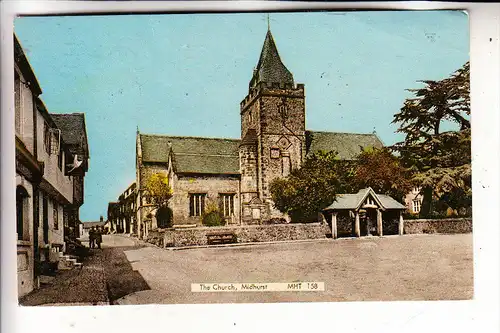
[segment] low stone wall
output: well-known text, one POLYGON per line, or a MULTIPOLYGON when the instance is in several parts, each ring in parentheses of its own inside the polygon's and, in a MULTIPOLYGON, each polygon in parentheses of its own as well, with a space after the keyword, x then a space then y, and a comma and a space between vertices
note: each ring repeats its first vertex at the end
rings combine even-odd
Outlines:
MULTIPOLYGON (((326 234, 331 233, 327 224, 313 223, 301 224, 291 223, 289 224, 263 225, 229 226, 219 227, 203 227, 184 229, 167 229, 161 232, 163 235, 163 247, 174 247, 200 245, 207 245, 207 234, 214 232, 231 232, 237 235, 237 243, 259 242, 295 240, 316 239, 326 238, 326 234)), ((159 236, 155 235, 151 240, 157 240, 159 236)))
POLYGON ((468 233, 472 232, 472 218, 455 218, 453 219, 426 219, 404 220, 404 234, 418 234, 441 233, 445 234, 464 233, 468 233))
POLYGON ((164 247, 164 232, 160 230, 154 230, 149 232, 147 237, 146 240, 148 243, 153 244, 159 247, 164 247))

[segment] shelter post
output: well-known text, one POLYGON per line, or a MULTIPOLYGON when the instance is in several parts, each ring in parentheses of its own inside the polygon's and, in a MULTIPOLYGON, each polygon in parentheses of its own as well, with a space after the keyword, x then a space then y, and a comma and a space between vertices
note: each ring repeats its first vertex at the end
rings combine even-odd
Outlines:
POLYGON ((402 211, 400 211, 399 222, 398 231, 399 235, 403 235, 404 231, 404 224, 403 215, 402 211))
POLYGON ((360 211, 356 210, 355 217, 355 221, 354 232, 356 237, 360 237, 360 221, 359 212, 360 211))
POLYGON ((377 231, 379 236, 383 236, 383 226, 382 213, 381 209, 377 209, 377 231))
POLYGON ((331 219, 332 231, 332 235, 333 239, 336 239, 338 237, 337 228, 337 212, 333 212, 332 215, 331 219))

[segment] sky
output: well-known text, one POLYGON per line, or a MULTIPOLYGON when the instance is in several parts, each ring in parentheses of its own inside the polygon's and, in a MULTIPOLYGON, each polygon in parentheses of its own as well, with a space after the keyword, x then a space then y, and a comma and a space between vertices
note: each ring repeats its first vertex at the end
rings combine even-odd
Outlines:
MULTIPOLYGON (((135 179, 135 152, 136 132, 172 135, 240 138, 239 104, 248 92, 248 84, 258 60, 267 29, 267 15, 263 13, 238 14, 182 14, 91 16, 22 17, 15 19, 15 32, 20 40, 43 90, 41 97, 51 113, 84 112, 90 149, 90 166, 85 181, 85 202, 80 211, 81 221, 98 220, 100 215, 107 216, 107 203, 116 199, 135 179)), ((391 12, 345 12, 270 13, 270 27, 282 60, 293 75, 296 83, 304 83, 306 91, 306 129, 322 131, 368 133, 375 131, 385 145, 390 145, 403 139, 392 120, 410 94, 406 89, 422 87, 418 80, 437 80, 447 77, 469 60, 469 31, 468 16, 462 11, 395 11, 391 12)))

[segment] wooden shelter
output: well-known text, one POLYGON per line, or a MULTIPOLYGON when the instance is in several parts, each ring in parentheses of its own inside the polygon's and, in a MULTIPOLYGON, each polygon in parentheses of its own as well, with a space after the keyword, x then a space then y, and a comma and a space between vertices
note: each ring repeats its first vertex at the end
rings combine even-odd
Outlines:
POLYGON ((331 205, 325 208, 322 213, 325 223, 329 217, 331 222, 332 235, 333 239, 338 237, 337 222, 337 213, 348 211, 350 216, 354 216, 353 234, 357 237, 361 237, 360 220, 360 215, 365 214, 367 221, 367 235, 371 234, 371 216, 376 216, 376 229, 379 236, 383 236, 383 213, 391 211, 399 211, 399 215, 398 234, 403 234, 404 223, 402 214, 406 207, 388 195, 376 194, 372 188, 368 187, 355 194, 339 194, 331 205))

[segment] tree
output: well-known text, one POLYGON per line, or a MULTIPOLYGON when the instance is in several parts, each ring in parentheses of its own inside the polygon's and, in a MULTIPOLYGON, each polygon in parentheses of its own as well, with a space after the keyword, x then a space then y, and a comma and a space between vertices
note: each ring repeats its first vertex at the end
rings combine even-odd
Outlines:
POLYGON ((145 186, 145 195, 149 200, 152 205, 158 209, 163 208, 168 206, 168 203, 171 198, 173 193, 169 185, 169 181, 167 176, 162 173, 153 173, 147 180, 145 186))
POLYGON ((403 167, 398 157, 394 156, 389 149, 385 148, 380 149, 374 148, 366 149, 360 153, 356 161, 354 162, 355 166, 353 178, 351 177, 353 184, 350 185, 354 192, 364 188, 371 187, 376 193, 389 195, 399 201, 402 201, 404 197, 412 188, 411 177, 411 173, 408 169, 403 167))
POLYGON ((352 176, 352 169, 349 164, 338 159, 336 152, 319 152, 307 158, 301 168, 293 170, 288 177, 275 179, 270 185, 270 191, 276 208, 290 216, 293 221, 307 220, 315 217, 318 212, 333 202, 336 194, 348 190, 347 185, 350 184, 346 179, 352 176))
MULTIPOLYGON (((421 81, 425 86, 419 89, 409 89, 416 96, 406 100, 399 113, 394 115, 393 123, 398 123, 400 127, 397 132, 405 133, 405 140, 394 145, 393 150, 399 153, 404 166, 410 168, 414 173, 413 182, 422 188, 423 200, 420 214, 425 217, 431 213, 431 205, 433 198, 444 199, 449 193, 470 193, 471 174, 470 169, 471 160, 470 139, 470 99, 469 95, 470 87, 470 67, 468 62, 448 78, 438 81, 421 81), (460 129, 455 131, 442 131, 442 125, 445 121, 457 124, 460 129)), ((465 202, 462 200, 455 200, 454 202, 465 202)), ((448 203, 453 205, 453 200, 448 203)))

